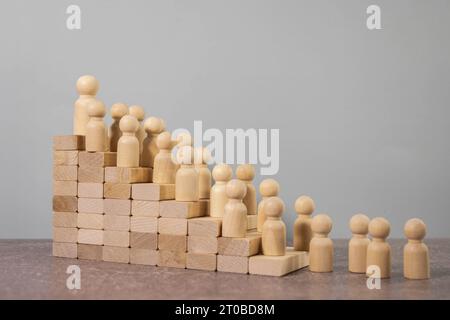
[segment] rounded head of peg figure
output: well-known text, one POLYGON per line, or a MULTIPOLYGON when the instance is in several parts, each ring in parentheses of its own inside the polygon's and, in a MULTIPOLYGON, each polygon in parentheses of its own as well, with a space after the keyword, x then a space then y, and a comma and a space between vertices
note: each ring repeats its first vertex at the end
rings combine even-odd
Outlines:
POLYGON ((212 171, 212 176, 215 181, 229 181, 232 177, 232 173, 233 175, 232 169, 229 165, 225 164, 219 164, 215 166, 212 171))
POLYGON ((284 203, 281 198, 274 196, 264 200, 264 214, 268 217, 276 218, 280 218, 282 215, 285 209, 285 207, 284 203))
POLYGON ((227 183, 226 188, 226 194, 229 199, 238 199, 242 200, 245 196, 247 192, 247 187, 245 183, 240 180, 236 179, 232 179, 227 183))
POLYGON ((304 195, 302 195, 296 199, 294 207, 295 207, 295 211, 300 215, 310 215, 314 212, 315 208, 315 204, 312 198, 308 196, 304 195))
POLYGON ((330 233, 332 228, 332 221, 330 217, 328 215, 324 214, 319 214, 314 217, 313 218, 311 222, 311 230, 315 233, 319 234, 323 234, 325 235, 330 233))
POLYGON ((390 224, 387 219, 381 217, 377 217, 377 218, 372 219, 369 224, 369 231, 370 235, 374 238, 379 238, 384 239, 388 237, 390 232, 390 224))
POLYGON ((190 133, 188 132, 182 132, 177 135, 176 140, 178 142, 178 146, 192 146, 192 137, 190 133))
POLYGON ((145 116, 145 112, 142 106, 134 105, 129 107, 129 115, 133 116, 139 121, 143 121, 145 116))
POLYGON ((357 234, 366 235, 368 232, 368 228, 370 221, 369 217, 363 214, 356 214, 350 219, 349 224, 350 229, 353 234, 357 234))
POLYGON ((237 178, 241 180, 247 181, 251 181, 254 179, 255 175, 255 170, 253 165, 249 164, 242 164, 237 167, 236 174, 237 178))
POLYGON ((106 108, 103 102, 99 100, 94 100, 89 104, 87 108, 87 112, 89 117, 104 117, 106 113, 106 108))
POLYGON ((278 195, 279 193, 280 188, 279 184, 276 180, 272 179, 265 179, 260 183, 259 188, 260 194, 264 197, 273 197, 278 195))
POLYGON ((111 117, 116 120, 120 119, 124 116, 128 114, 128 107, 126 104, 122 103, 116 103, 112 105, 111 110, 111 117))
POLYGON ((406 237, 410 240, 421 240, 425 237, 426 233, 426 226, 424 222, 420 219, 416 218, 414 218, 407 221, 404 227, 404 233, 406 237))
POLYGON ((176 155, 177 161, 180 164, 184 165, 188 165, 193 164, 194 155, 193 148, 190 146, 183 146, 179 148, 176 155))
POLYGON ((159 150, 170 150, 172 147, 171 133, 167 131, 161 132, 158 136, 156 140, 156 144, 159 150))
POLYGON ((134 133, 138 130, 139 126, 139 123, 137 119, 133 116, 129 115, 126 115, 122 117, 119 123, 119 127, 122 132, 133 133, 134 133))
POLYGON ((145 120, 144 127, 145 131, 149 134, 158 134, 164 131, 165 127, 165 124, 163 120, 159 118, 155 117, 149 117, 149 118, 145 120))
POLYGON ((99 88, 99 84, 97 79, 93 76, 89 75, 84 75, 79 78, 76 83, 76 88, 79 95, 90 95, 95 96, 97 93, 99 88))

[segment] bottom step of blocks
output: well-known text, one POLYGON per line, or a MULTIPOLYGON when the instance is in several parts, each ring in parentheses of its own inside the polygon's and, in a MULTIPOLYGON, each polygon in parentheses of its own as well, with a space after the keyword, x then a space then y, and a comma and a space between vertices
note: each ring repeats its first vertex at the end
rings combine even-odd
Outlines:
POLYGON ((218 255, 217 258, 217 271, 248 274, 248 265, 249 257, 241 256, 234 256, 218 255))
POLYGON ((159 250, 158 266, 167 267, 182 268, 186 268, 186 252, 179 252, 163 250, 159 250))
POLYGON ((304 251, 296 251, 291 248, 287 248, 285 256, 269 256, 259 255, 253 256, 249 258, 249 273, 251 274, 273 276, 282 276, 305 267, 309 265, 309 256, 308 252, 304 251))
POLYGON ((72 258, 77 258, 77 244, 75 243, 65 243, 53 242, 52 247, 52 252, 53 256, 59 257, 72 258))
POLYGON ((103 246, 99 245, 82 244, 78 244, 78 257, 79 259, 90 260, 101 261, 103 256, 103 246))
POLYGON ((131 248, 130 251, 130 262, 131 264, 135 264, 148 265, 155 266, 159 263, 158 262, 159 255, 157 250, 146 249, 136 248, 131 248))
POLYGON ((187 269, 203 270, 208 271, 215 271, 217 267, 217 255, 215 254, 206 254, 190 253, 191 252, 187 253, 186 261, 186 265, 187 269))
POLYGON ((103 261, 112 262, 125 263, 129 263, 130 257, 130 249, 127 247, 104 246, 103 246, 103 256, 102 254, 103 261))

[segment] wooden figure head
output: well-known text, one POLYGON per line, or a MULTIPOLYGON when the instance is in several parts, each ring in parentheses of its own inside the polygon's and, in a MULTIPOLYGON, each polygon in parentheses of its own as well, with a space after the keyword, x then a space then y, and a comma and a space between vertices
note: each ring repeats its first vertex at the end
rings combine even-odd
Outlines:
POLYGON ((87 110, 88 116, 91 117, 103 118, 105 116, 106 112, 106 108, 103 102, 99 100, 94 100, 88 105, 87 110))
POLYGON ((79 95, 88 95, 95 96, 97 93, 99 88, 99 84, 97 80, 94 76, 88 75, 84 75, 79 78, 76 83, 76 88, 79 95))
POLYGON ((268 198, 264 203, 264 214, 269 218, 281 218, 282 215, 285 209, 285 207, 284 203, 281 198, 275 196, 268 198))
POLYGON ((408 240, 414 240, 419 241, 423 240, 426 234, 426 226, 424 222, 420 219, 416 218, 414 218, 407 221, 404 227, 404 233, 408 240))
POLYGON ((117 120, 121 119, 124 116, 128 114, 128 107, 126 104, 122 103, 116 103, 112 105, 111 110, 111 115, 112 119, 117 120))
POLYGON ((156 144, 159 150, 171 150, 173 145, 172 146, 171 133, 167 131, 163 131, 165 132, 160 133, 157 138, 156 140, 156 144))
POLYGON ((368 228, 370 221, 369 217, 363 214, 356 214, 350 219, 349 224, 350 229, 353 234, 366 235, 368 232, 368 228))
POLYGON ((279 193, 280 188, 279 184, 276 180, 272 179, 265 179, 259 184, 259 189, 261 196, 266 197, 273 197, 278 195, 279 193))
POLYGON ((319 214, 314 217, 313 218, 311 222, 311 230, 316 234, 323 235, 327 235, 331 232, 332 226, 332 221, 330 217, 328 215, 324 214, 319 214))
POLYGON ((238 179, 246 181, 251 181, 254 179, 255 175, 255 170, 253 165, 249 164, 241 164, 243 165, 239 165, 236 171, 236 175, 238 179))
POLYGON ((212 175, 215 181, 221 181, 225 182, 230 180, 232 177, 232 169, 229 165, 225 164, 219 164, 215 166, 212 171, 212 175))
POLYGON ((302 195, 304 196, 299 196, 295 202, 294 208, 295 206, 295 211, 300 215, 310 215, 314 212, 315 208, 315 204, 312 198, 308 197, 310 196, 302 195))
POLYGON ((143 108, 144 107, 142 107, 138 105, 134 105, 129 107, 129 115, 133 116, 139 121, 143 121, 145 116, 145 112, 143 108))
POLYGON ((147 134, 150 135, 154 134, 159 134, 165 130, 165 124, 163 120, 159 118, 155 117, 150 117, 145 120, 144 124, 144 128, 147 134))
POLYGON ((136 131, 137 131, 139 127, 139 123, 137 119, 133 116, 129 115, 125 115, 120 121, 119 123, 119 127, 123 134, 124 133, 132 134, 134 135, 136 131))
POLYGON ((245 183, 240 180, 236 179, 232 179, 227 183, 226 188, 226 194, 229 199, 233 199, 242 200, 245 196, 247 192, 247 187, 245 183))
POLYGON ((369 224, 369 231, 370 235, 374 238, 384 239, 388 237, 390 232, 390 223, 386 219, 381 217, 377 217, 377 218, 372 219, 369 224))

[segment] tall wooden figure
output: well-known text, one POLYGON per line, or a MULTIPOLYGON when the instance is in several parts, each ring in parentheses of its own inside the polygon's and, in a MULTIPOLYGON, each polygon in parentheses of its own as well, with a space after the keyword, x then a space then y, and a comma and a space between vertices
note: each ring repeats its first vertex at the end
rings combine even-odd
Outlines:
POLYGON ((310 264, 309 269, 313 272, 333 272, 333 257, 334 253, 333 244, 332 240, 328 238, 328 234, 331 232, 332 226, 332 220, 328 215, 324 214, 319 214, 312 219, 311 226, 313 234, 310 244, 310 256, 309 254, 310 264))
POLYGON ((193 148, 190 146, 184 146, 178 150, 177 158, 181 166, 176 172, 175 185, 175 200, 180 201, 199 201, 199 181, 198 172, 195 170, 193 161, 194 155, 193 148))
POLYGON ((256 190, 252 183, 255 176, 255 170, 253 165, 249 164, 243 164, 237 167, 236 173, 236 177, 247 185, 247 192, 245 197, 243 201, 247 208, 247 215, 257 215, 257 211, 256 190))
POLYGON ((367 276, 373 275, 367 271, 371 271, 371 267, 374 266, 378 267, 380 272, 380 278, 389 278, 391 273, 391 249, 389 243, 386 242, 386 238, 389 236, 390 230, 390 225, 388 221, 384 218, 379 217, 371 220, 369 224, 369 233, 372 237, 372 240, 368 246, 367 250, 366 271, 367 276))
POLYGON ((308 196, 304 195, 297 198, 295 205, 295 210, 298 215, 297 219, 295 221, 293 229, 293 235, 294 249, 298 251, 310 251, 310 242, 312 238, 311 222, 312 220, 311 216, 315 209, 315 204, 312 198, 308 196))
POLYGON ((415 279, 417 280, 430 278, 429 255, 428 247, 422 242, 426 234, 426 225, 422 220, 415 218, 407 221, 404 228, 404 233, 408 240, 408 242, 404 247, 404 277, 408 279, 415 279))
POLYGON ((232 170, 230 166, 226 164, 219 164, 214 167, 212 172, 212 176, 216 183, 212 186, 210 194, 210 216, 215 217, 223 217, 226 203, 227 203, 228 199, 226 192, 226 186, 232 177, 232 170))
POLYGON ((106 152, 106 129, 103 118, 106 114, 106 110, 105 106, 102 101, 97 100, 93 100, 88 106, 88 112, 89 120, 86 126, 86 151, 91 152, 106 152))
POLYGON ((145 112, 143 108, 143 107, 137 105, 133 105, 129 107, 129 115, 134 116, 138 121, 139 125, 138 129, 135 134, 139 142, 139 154, 140 158, 142 156, 143 146, 143 141, 145 137, 145 132, 144 127, 142 122, 143 122, 145 116, 145 112))
POLYGON ((76 87, 79 97, 74 104, 73 131, 73 135, 86 135, 86 126, 89 120, 88 112, 87 109, 89 104, 94 100, 99 88, 99 84, 96 78, 90 75, 81 76, 77 81, 76 87))
POLYGON ((266 220, 266 216, 264 210, 264 206, 265 200, 269 198, 269 197, 273 197, 278 196, 280 187, 277 181, 273 179, 265 179, 260 183, 259 188, 260 193, 263 199, 259 203, 257 209, 257 231, 262 233, 263 225, 266 220))
POLYGON ((153 177, 153 182, 159 184, 175 184, 175 179, 177 166, 175 162, 173 161, 171 152, 174 145, 172 141, 170 132, 165 131, 158 135, 156 142, 159 151, 154 160, 153 177))
POLYGON ((195 157, 194 161, 195 163, 195 167, 199 175, 199 199, 210 199, 211 181, 211 172, 208 167, 208 163, 211 159, 211 154, 207 148, 200 147, 195 149, 195 157))
POLYGON ((111 116, 113 120, 113 121, 109 129, 109 151, 113 152, 117 152, 117 145, 119 140, 122 135, 122 133, 119 126, 120 121, 122 117, 128 114, 128 108, 126 104, 122 103, 116 103, 112 105, 111 110, 111 116))
POLYGON ((355 273, 366 273, 367 248, 370 242, 367 236, 368 232, 368 228, 370 221, 369 217, 363 214, 356 214, 350 219, 349 226, 351 231, 353 235, 348 245, 348 257, 349 261, 348 268, 350 272, 355 273))
POLYGON ((247 187, 245 183, 237 179, 233 179, 228 182, 226 186, 226 192, 228 199, 225 207, 222 224, 222 237, 245 237, 247 230, 247 209, 243 202, 243 200, 247 191, 247 187))
POLYGON ((122 136, 120 138, 118 142, 117 153, 117 167, 122 167, 131 168, 139 166, 139 142, 136 136, 136 132, 139 128, 139 124, 136 118, 130 115, 125 115, 120 121, 119 125, 122 132, 122 136))
POLYGON ((151 117, 145 120, 144 127, 145 131, 147 135, 143 141, 143 148, 141 160, 141 167, 149 167, 153 168, 154 164, 154 160, 159 151, 156 140, 159 134, 164 131, 165 127, 165 123, 161 118, 151 117))
POLYGON ((285 255, 286 249, 286 227, 284 223, 281 219, 281 217, 285 208, 283 201, 278 197, 271 197, 266 199, 264 203, 264 210, 267 220, 264 222, 262 234, 262 251, 264 255, 269 256, 281 256, 285 255))

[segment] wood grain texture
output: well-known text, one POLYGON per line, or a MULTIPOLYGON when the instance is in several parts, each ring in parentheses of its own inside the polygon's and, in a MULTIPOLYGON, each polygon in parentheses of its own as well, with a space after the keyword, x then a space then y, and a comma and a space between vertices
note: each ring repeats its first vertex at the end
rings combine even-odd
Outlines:
POLYGON ((76 166, 78 165, 79 157, 79 151, 53 151, 53 166, 76 166))
POLYGON ((53 181, 53 195, 66 196, 77 196, 77 182, 75 181, 53 181))
POLYGON ((105 214, 110 215, 119 215, 130 216, 131 212, 131 200, 115 199, 104 199, 104 210, 105 214))
POLYGON ((130 247, 133 248, 145 249, 152 250, 156 250, 158 247, 158 234, 156 233, 131 232, 130 232, 130 247))
POLYGON ((152 168, 137 168, 115 167, 105 167, 105 181, 113 183, 140 183, 151 182, 152 176, 152 168))
POLYGON ((104 168, 100 167, 78 167, 78 182, 102 183, 105 181, 104 172, 104 168))
POLYGON ((90 198, 103 199, 103 183, 80 182, 79 182, 78 185, 78 197, 83 198, 90 198))
POLYGON ((104 215, 104 229, 106 230, 119 231, 130 231, 130 217, 128 216, 112 215, 104 215))
POLYGON ((159 256, 159 252, 156 250, 143 249, 139 248, 133 248, 133 246, 130 250, 130 263, 133 264, 147 265, 156 266, 158 263, 159 256))
POLYGON ((216 237, 221 236, 221 231, 222 219, 215 217, 202 217, 198 218, 193 218, 188 220, 188 234, 193 236, 216 237))
POLYGON ((159 216, 160 201, 152 201, 136 200, 132 200, 131 203, 131 215, 134 216, 160 217, 159 216))
POLYGON ((249 258, 249 273, 253 274, 271 276, 283 276, 287 274, 305 267, 309 266, 308 252, 304 251, 286 251, 286 254, 282 256, 269 256, 259 255, 253 256, 249 258))
POLYGON ((54 136, 53 139, 53 150, 60 151, 81 150, 85 150, 85 137, 80 135, 65 135, 63 136, 54 136))
POLYGON ((217 271, 225 272, 238 273, 247 274, 248 272, 248 264, 249 258, 247 257, 237 256, 233 256, 217 255, 217 271))
POLYGON ((143 183, 137 183, 132 185, 132 198, 135 200, 147 200, 156 201, 174 199, 175 197, 175 184, 165 184, 143 183))
POLYGON ((209 236, 207 237, 197 236, 193 236, 189 235, 188 238, 188 251, 193 253, 210 254, 217 254, 218 252, 218 238, 209 236))
POLYGON ((104 184, 104 197, 110 199, 124 199, 126 200, 131 198, 131 188, 132 184, 122 183, 108 183, 108 182, 104 184))
POLYGON ((130 233, 127 231, 120 231, 104 230, 104 233, 103 240, 105 246, 124 247, 128 248, 129 246, 129 241, 130 233))
POLYGON ((160 217, 158 223, 158 232, 161 234, 186 235, 187 235, 187 219, 169 218, 164 218, 160 217))
POLYGON ((88 260, 101 261, 102 261, 103 247, 104 246, 98 245, 80 244, 79 243, 77 247, 78 249, 78 259, 88 260))
POLYGON ((89 213, 95 213, 100 214, 104 213, 104 199, 84 198, 78 198, 78 212, 89 213))
POLYGON ((104 227, 104 222, 103 218, 104 218, 103 214, 82 213, 78 213, 77 220, 77 228, 102 230, 104 227))
POLYGON ((130 222, 130 230, 134 232, 158 233, 158 218, 150 217, 148 217, 132 216, 130 222))
POLYGON ((122 247, 106 246, 106 245, 102 247, 103 251, 102 260, 108 262, 125 263, 129 263, 130 259, 130 249, 128 248, 122 247))
POLYGON ((237 256, 246 256, 246 257, 258 254, 261 249, 261 235, 257 234, 248 234, 245 238, 232 238, 222 237, 218 238, 218 253, 222 255, 237 256))
POLYGON ((159 250, 158 253, 159 253, 158 262, 158 266, 164 267, 183 268, 183 270, 186 266, 186 253, 184 252, 176 252, 163 250, 159 250))
POLYGON ((75 212, 53 212, 53 227, 77 228, 77 213, 75 212))
POLYGON ((187 202, 178 201, 172 200, 167 201, 160 201, 160 216, 167 218, 183 218, 185 219, 206 216, 208 212, 208 200, 202 200, 194 202, 187 201, 187 202))
POLYGON ((257 219, 258 219, 257 215, 247 215, 247 230, 252 230, 257 228, 257 219))
POLYGON ((188 236, 180 235, 159 234, 158 237, 158 249, 163 250, 175 251, 179 251, 186 252, 187 250, 187 237, 188 236))
POLYGON ((97 167, 116 166, 116 162, 117 156, 116 152, 91 152, 83 151, 79 153, 79 167, 97 167))
POLYGON ((77 241, 78 233, 78 229, 76 228, 53 227, 53 241, 55 242, 70 243, 76 243, 77 241))
POLYGON ((85 244, 99 245, 103 245, 104 232, 103 230, 85 229, 79 229, 78 232, 78 243, 85 244))
POLYGON ((78 167, 76 166, 54 166, 53 169, 53 180, 60 181, 74 181, 76 182, 78 178, 78 167))
POLYGON ((215 271, 217 268, 217 255, 215 254, 201 254, 188 252, 186 258, 186 265, 187 269, 201 270, 210 271, 215 271))
POLYGON ((56 257, 73 258, 77 258, 77 244, 75 243, 65 243, 53 242, 52 247, 52 255, 56 257))
POLYGON ((77 197, 73 196, 53 196, 53 211, 58 212, 77 212, 78 208, 78 201, 77 197))

